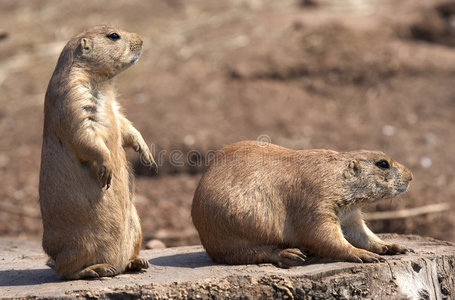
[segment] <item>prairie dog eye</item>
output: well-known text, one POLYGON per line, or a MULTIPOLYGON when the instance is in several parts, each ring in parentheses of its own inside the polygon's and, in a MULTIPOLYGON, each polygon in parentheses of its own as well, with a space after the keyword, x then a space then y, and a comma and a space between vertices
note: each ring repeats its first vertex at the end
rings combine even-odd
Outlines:
POLYGON ((375 165, 380 168, 383 169, 389 169, 390 167, 389 163, 385 160, 381 160, 377 162, 376 161, 375 165))
POLYGON ((108 38, 112 40, 116 40, 120 39, 120 35, 114 32, 115 33, 112 33, 108 35, 107 34, 107 38, 108 38))

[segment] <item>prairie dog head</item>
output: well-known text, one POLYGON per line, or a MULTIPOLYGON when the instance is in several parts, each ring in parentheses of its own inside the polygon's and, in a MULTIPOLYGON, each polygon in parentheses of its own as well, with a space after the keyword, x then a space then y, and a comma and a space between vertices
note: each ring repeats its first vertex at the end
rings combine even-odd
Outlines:
POLYGON ((74 38, 76 43, 76 50, 74 56, 75 62, 83 65, 88 72, 109 77, 110 79, 130 66, 136 63, 141 55, 143 42, 139 34, 126 32, 111 26, 96 26, 80 34, 74 38))
POLYGON ((413 177, 411 171, 382 152, 370 151, 357 151, 345 153, 347 157, 345 169, 343 175, 348 192, 347 202, 353 203, 369 203, 384 199, 389 199, 406 192, 413 177))

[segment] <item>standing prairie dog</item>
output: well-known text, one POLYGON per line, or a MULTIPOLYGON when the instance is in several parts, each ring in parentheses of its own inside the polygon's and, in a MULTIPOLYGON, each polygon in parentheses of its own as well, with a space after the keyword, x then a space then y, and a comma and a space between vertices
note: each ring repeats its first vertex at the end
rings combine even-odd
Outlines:
POLYGON ((309 250, 318 255, 335 259, 356 262, 375 262, 383 260, 378 254, 393 254, 404 253, 411 250, 403 246, 383 241, 370 231, 363 221, 360 210, 361 205, 396 196, 406 191, 413 174, 405 167, 381 152, 366 151, 338 152, 327 150, 305 150, 297 151, 266 143, 247 141, 227 146, 217 153, 211 161, 195 192, 192 207, 192 218, 202 243, 211 258, 216 262, 233 264, 272 263, 282 267, 300 265, 306 259, 301 250, 309 250))
POLYGON ((141 135, 123 115, 117 102, 112 80, 117 74, 136 63, 141 53, 143 41, 138 34, 125 32, 110 26, 99 26, 90 29, 72 38, 63 49, 45 95, 43 137, 39 192, 44 231, 43 238, 43 248, 55 265, 56 272, 63 279, 76 279, 93 277, 114 276, 124 271, 137 271, 148 267, 148 261, 138 257, 142 241, 142 234, 138 216, 133 203, 133 176, 126 159, 124 147, 130 147, 140 153, 143 162, 151 166, 156 166, 152 155, 141 135))

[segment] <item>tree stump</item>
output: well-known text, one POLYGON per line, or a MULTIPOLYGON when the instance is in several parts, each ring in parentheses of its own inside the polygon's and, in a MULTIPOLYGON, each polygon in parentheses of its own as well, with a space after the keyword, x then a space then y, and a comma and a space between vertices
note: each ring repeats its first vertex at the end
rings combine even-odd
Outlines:
POLYGON ((181 247, 142 251, 141 256, 149 259, 150 268, 143 273, 133 274, 123 274, 113 278, 105 278, 92 280, 60 281, 53 270, 45 265, 47 259, 41 249, 39 242, 1 238, 0 243, 0 298, 28 298, 39 299, 52 298, 56 299, 82 297, 80 298, 92 298, 139 299, 143 298, 160 299, 177 298, 182 299, 237 299, 268 299, 272 298, 283 299, 455 299, 455 244, 430 238, 411 235, 384 234, 379 236, 386 240, 401 243, 414 249, 415 253, 395 256, 384 256, 387 262, 367 264, 340 262, 314 257, 310 258, 306 266, 282 269, 269 264, 232 266, 213 263, 201 246, 181 247))

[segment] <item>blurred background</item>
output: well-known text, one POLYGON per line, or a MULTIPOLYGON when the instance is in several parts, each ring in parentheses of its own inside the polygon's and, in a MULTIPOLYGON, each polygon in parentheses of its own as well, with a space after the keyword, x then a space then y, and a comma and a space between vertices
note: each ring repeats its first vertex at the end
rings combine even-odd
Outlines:
POLYGON ((144 36, 144 51, 138 64, 121 74, 116 80, 119 98, 127 116, 159 156, 160 168, 158 176, 142 167, 132 149, 126 152, 136 171, 136 206, 141 217, 145 240, 159 239, 168 246, 199 244, 197 233, 191 223, 190 210, 193 193, 204 169, 206 153, 238 140, 265 138, 274 143, 295 149, 326 148, 342 151, 361 149, 381 150, 413 170, 414 179, 407 194, 391 201, 385 201, 367 208, 369 223, 375 232, 411 233, 454 241, 455 150, 455 2, 400 0, 216 0, 86 1, 0 0, 0 235, 40 240, 42 232, 38 198, 38 190, 44 95, 59 54, 66 42, 74 35, 94 25, 110 24, 144 36))

